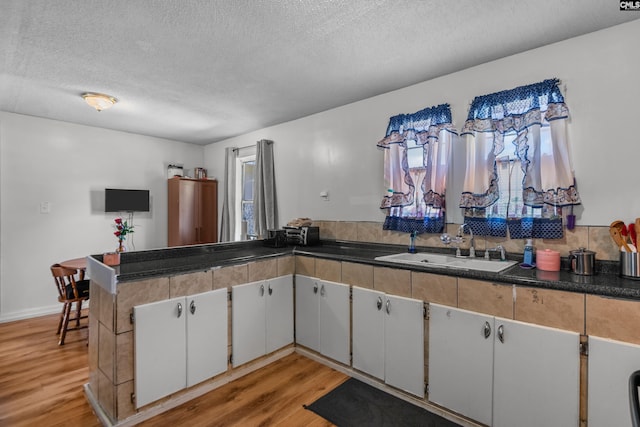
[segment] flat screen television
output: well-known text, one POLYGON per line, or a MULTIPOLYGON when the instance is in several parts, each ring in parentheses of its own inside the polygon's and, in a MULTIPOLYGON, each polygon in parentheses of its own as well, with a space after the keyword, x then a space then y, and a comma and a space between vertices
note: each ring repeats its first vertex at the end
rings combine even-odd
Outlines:
POLYGON ((123 211, 130 212, 147 212, 150 210, 149 195, 149 190, 114 189, 107 189, 105 191, 105 212, 119 212, 123 211))

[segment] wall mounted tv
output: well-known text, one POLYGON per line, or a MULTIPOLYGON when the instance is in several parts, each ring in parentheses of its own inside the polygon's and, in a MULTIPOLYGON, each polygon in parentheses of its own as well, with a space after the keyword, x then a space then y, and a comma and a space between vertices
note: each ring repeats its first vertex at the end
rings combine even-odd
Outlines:
POLYGON ((119 212, 123 211, 130 212, 147 212, 150 210, 149 195, 149 190, 112 189, 107 188, 105 191, 105 212, 119 212))

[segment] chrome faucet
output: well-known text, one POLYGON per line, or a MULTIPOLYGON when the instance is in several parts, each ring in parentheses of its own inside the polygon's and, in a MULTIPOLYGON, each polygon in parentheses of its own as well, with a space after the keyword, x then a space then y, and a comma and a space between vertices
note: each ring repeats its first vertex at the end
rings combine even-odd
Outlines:
MULTIPOLYGON (((466 226, 469 231, 470 237, 470 241, 469 256, 470 258, 474 258, 476 256, 475 251, 475 240, 472 229, 471 228, 467 223, 463 223, 460 227, 458 231, 457 236, 463 240, 464 232, 464 227, 466 226)), ((456 254, 456 256, 460 256, 460 255, 459 247, 456 254)))
POLYGON ((500 258, 501 262, 506 260, 506 256, 504 248, 502 245, 497 245, 497 246, 493 248, 489 248, 485 249, 484 258, 488 260, 490 257, 489 252, 492 251, 500 251, 500 258))

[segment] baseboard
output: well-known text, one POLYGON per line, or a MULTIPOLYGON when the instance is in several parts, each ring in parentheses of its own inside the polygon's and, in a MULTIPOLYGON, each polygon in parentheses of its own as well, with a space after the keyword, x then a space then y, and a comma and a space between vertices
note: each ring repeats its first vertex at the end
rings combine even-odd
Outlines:
POLYGON ((33 318, 54 314, 59 314, 62 310, 62 304, 57 304, 55 305, 24 310, 8 313, 4 313, 0 314, 0 323, 3 323, 33 318))

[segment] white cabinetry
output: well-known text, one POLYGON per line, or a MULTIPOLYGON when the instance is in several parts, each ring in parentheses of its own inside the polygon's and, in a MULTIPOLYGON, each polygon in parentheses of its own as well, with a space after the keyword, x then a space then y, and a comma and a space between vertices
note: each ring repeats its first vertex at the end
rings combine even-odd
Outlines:
POLYGON ((350 365, 350 313, 349 286, 344 284, 336 283, 296 274, 296 343, 309 348, 341 363, 350 365))
POLYGON ((623 427, 632 425, 630 414, 629 383, 629 378, 632 373, 640 369, 640 346, 613 340, 590 336, 589 340, 588 373, 588 427, 613 426, 623 427))
POLYGON ((138 408, 186 387, 191 386, 225 371, 227 366, 227 289, 219 290, 142 305, 134 307, 135 367, 135 384, 136 406, 138 408))
POLYGON ((232 344, 233 366, 236 367, 283 347, 293 342, 293 279, 292 274, 276 278, 232 287, 232 344))
POLYGON ((357 287, 353 287, 353 367, 383 380, 390 385, 421 397, 424 397, 424 328, 423 301, 388 295, 382 292, 357 287))
POLYGON ((500 426, 533 426, 550 425, 577 426, 579 422, 579 334, 490 316, 430 303, 429 356, 429 400, 487 425, 500 426))
POLYGON ((429 400, 475 420, 483 424, 491 425, 492 419, 493 384, 493 344, 494 317, 443 306, 431 303, 429 307, 430 312, 429 327, 429 400))

